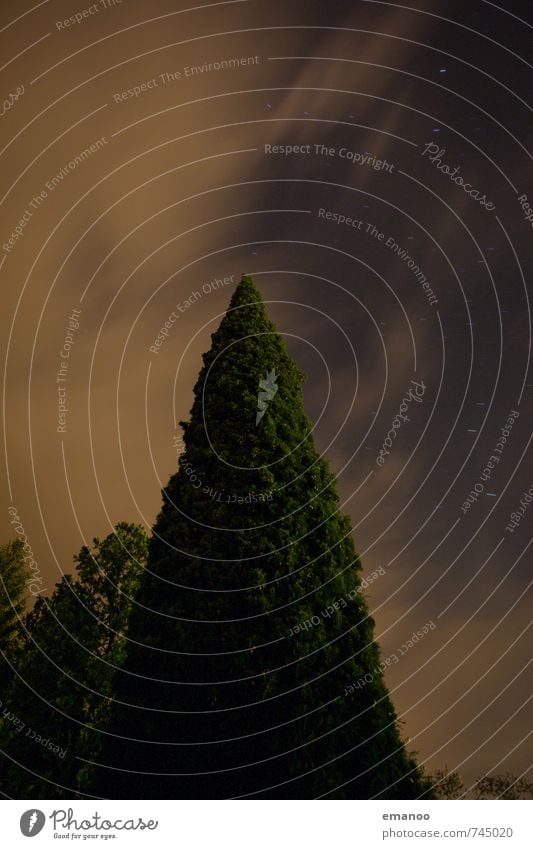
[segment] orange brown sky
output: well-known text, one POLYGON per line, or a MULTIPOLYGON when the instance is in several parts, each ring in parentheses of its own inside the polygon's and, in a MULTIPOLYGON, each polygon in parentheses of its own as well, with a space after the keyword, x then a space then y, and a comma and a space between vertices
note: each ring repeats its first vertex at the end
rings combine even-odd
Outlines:
POLYGON ((8 507, 16 507, 40 568, 42 591, 49 593, 83 543, 108 534, 121 519, 151 526, 160 506, 160 490, 176 467, 176 422, 187 417, 202 356, 242 273, 252 274, 292 354, 307 375, 306 408, 317 425, 316 441, 338 475, 343 508, 350 515, 365 571, 386 570, 367 592, 384 658, 431 620, 438 626, 386 676, 412 747, 430 770, 448 765, 472 781, 483 772, 526 771, 529 718, 530 527, 533 507, 509 530, 531 481, 530 279, 533 184, 531 177, 531 66, 526 63, 533 19, 528 4, 421 0, 398 3, 230 0, 218 3, 42 2, 33 6, 7 0, 1 10, 2 79, 1 202, 2 360, 3 364, 2 541, 13 536, 8 507), (382 466, 375 461, 412 379, 426 386, 382 466), (483 482, 481 477, 512 411, 517 415, 497 464, 483 482), (174 309, 180 314, 156 354, 149 349, 174 309), (475 197, 449 178, 454 167, 479 194, 475 197), (438 301, 430 303, 413 265, 424 273, 438 301), (71 315, 77 316, 67 356, 62 356, 71 315), (467 509, 462 509, 474 485, 483 487, 467 509), (68 409, 60 423, 58 387, 68 409))

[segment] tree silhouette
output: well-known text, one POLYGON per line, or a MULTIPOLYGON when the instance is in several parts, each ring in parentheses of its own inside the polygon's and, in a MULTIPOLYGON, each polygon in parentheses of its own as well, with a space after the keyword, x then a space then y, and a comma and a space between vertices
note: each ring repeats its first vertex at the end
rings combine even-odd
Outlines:
POLYGON ((114 798, 315 798, 415 798, 428 788, 413 759, 406 752, 379 666, 379 650, 373 638, 373 623, 361 593, 359 560, 355 553, 349 520, 339 513, 335 479, 313 445, 311 423, 304 412, 301 375, 267 314, 253 279, 244 276, 206 354, 196 388, 189 422, 183 423, 185 449, 163 495, 163 506, 153 530, 147 569, 142 578, 131 619, 126 663, 116 680, 116 693, 101 759, 85 789, 95 795, 114 798))
POLYGON ((74 559, 78 572, 77 579, 66 574, 57 585, 51 597, 39 597, 34 608, 27 616, 21 641, 14 658, 15 675, 3 699, 4 711, 0 723, 0 745, 4 758, 0 787, 5 794, 14 798, 72 798, 76 793, 79 770, 84 781, 91 766, 82 767, 84 760, 90 761, 99 752, 100 734, 92 730, 92 725, 105 722, 116 668, 122 661, 131 599, 146 561, 147 537, 142 527, 121 522, 111 534, 103 540, 93 539, 93 549, 84 546, 74 559))
POLYGON ((21 540, 17 539, 0 547, 0 701, 3 699, 12 676, 12 665, 15 653, 20 644, 22 636, 20 623, 26 612, 26 582, 29 576, 29 572, 24 557, 24 545, 21 540))

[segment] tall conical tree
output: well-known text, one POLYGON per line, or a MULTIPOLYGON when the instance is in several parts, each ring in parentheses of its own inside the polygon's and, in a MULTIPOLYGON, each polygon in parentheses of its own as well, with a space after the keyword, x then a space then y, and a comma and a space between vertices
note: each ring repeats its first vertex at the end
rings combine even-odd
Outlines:
POLYGON ((335 479, 315 449, 301 391, 303 379, 266 312, 252 278, 244 276, 207 352, 197 384, 189 422, 183 424, 185 449, 167 487, 130 624, 127 661, 117 683, 116 701, 105 736, 101 765, 87 791, 110 798, 314 798, 325 794, 330 798, 415 798, 426 789, 421 774, 403 747, 394 711, 378 668, 379 652, 373 637, 373 622, 360 592, 360 564, 355 553, 348 520, 339 513, 335 479), (366 675, 369 682, 360 688, 349 686, 366 675))

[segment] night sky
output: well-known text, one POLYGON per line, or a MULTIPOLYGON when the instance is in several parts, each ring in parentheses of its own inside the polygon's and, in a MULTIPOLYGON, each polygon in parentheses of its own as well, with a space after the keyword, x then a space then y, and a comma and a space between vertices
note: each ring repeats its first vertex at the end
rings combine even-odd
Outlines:
POLYGON ((485 772, 527 771, 531 688, 527 629, 531 616, 531 445, 530 300, 533 193, 531 105, 533 10, 529 2, 410 0, 405 4, 375 0, 232 0, 210 3, 121 0, 24 3, 6 0, 1 8, 2 86, 1 238, 3 419, 1 542, 14 537, 7 508, 16 508, 41 570, 33 593, 49 594, 82 545, 109 533, 121 519, 151 527, 161 504, 160 490, 177 467, 178 421, 188 417, 201 360, 242 273, 252 274, 291 353, 308 377, 304 392, 317 446, 338 476, 342 508, 351 518, 364 572, 385 571, 366 591, 384 659, 430 621, 437 626, 387 670, 386 679, 410 744, 426 768, 458 769, 468 783, 485 772), (174 310, 176 321, 154 343, 174 310))

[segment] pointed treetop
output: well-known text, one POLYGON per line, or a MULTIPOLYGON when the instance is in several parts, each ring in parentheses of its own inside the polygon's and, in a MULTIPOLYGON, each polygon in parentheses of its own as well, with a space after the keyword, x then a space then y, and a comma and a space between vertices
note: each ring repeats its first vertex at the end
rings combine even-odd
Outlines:
POLYGON ((243 274, 239 283, 231 299, 229 309, 249 303, 262 303, 261 293, 257 287, 252 276, 243 274))
POLYGON ((217 331, 211 336, 215 347, 219 344, 226 345, 231 338, 243 338, 249 334, 266 333, 275 333, 275 329, 267 314, 261 294, 253 279, 250 275, 243 275, 232 296, 226 313, 217 331))
POLYGON ((251 276, 243 275, 231 299, 227 310, 217 330, 211 336, 212 346, 203 356, 204 364, 194 389, 195 398, 188 423, 182 423, 187 456, 194 446, 207 450, 216 458, 232 463, 234 467, 267 466, 285 454, 289 445, 294 447, 300 441, 302 432, 309 432, 311 425, 304 412, 301 387, 303 376, 289 355, 283 338, 269 318, 260 292, 251 276))

